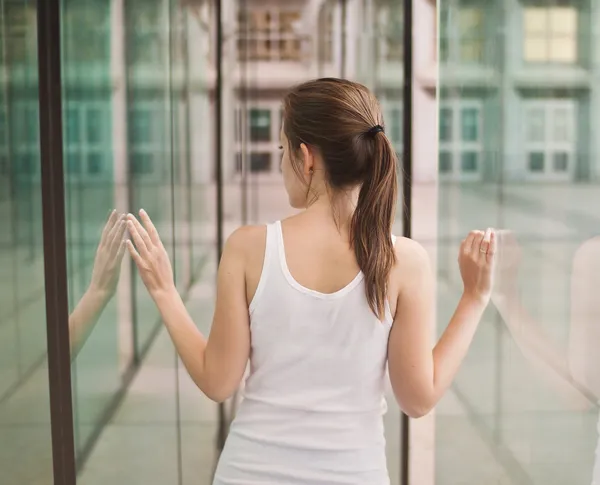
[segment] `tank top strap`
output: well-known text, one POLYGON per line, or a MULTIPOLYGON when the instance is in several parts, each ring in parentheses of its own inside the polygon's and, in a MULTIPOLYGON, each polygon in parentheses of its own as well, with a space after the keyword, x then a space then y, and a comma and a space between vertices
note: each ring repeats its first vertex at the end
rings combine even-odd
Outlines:
POLYGON ((254 296, 249 306, 249 313, 253 312, 261 295, 264 291, 265 286, 270 273, 273 273, 274 267, 278 266, 279 251, 278 248, 278 223, 266 224, 266 237, 264 257, 260 279, 254 296))

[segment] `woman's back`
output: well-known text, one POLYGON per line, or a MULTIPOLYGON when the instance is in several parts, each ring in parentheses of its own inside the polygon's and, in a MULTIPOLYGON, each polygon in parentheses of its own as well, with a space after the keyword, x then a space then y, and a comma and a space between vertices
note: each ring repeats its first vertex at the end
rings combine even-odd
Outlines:
POLYGON ((248 286, 250 306, 251 338, 250 374, 247 379, 243 400, 233 424, 217 475, 217 483, 234 483, 237 475, 249 478, 259 456, 253 456, 244 468, 244 457, 248 457, 248 442, 254 443, 253 449, 261 450, 263 469, 254 472, 257 483, 287 482, 309 471, 306 465, 307 455, 324 463, 311 470, 312 478, 305 476, 301 483, 365 483, 376 477, 375 483, 385 483, 386 471, 382 416, 385 411, 384 388, 388 337, 393 319, 387 304, 384 320, 380 321, 369 306, 364 287, 364 276, 358 267, 347 238, 333 224, 321 223, 319 217, 312 214, 298 216, 260 228, 253 228, 254 236, 249 238, 250 249, 262 264, 250 270, 248 286), (278 456, 277 464, 270 463, 273 452, 278 456), (299 449, 304 455, 298 459, 299 449))

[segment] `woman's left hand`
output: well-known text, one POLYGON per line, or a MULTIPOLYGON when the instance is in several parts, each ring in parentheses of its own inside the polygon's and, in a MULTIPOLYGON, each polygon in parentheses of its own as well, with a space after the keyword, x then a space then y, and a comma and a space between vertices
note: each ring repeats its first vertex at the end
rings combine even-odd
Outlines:
POLYGON ((162 243, 155 227, 147 214, 144 210, 140 210, 140 217, 144 226, 131 214, 128 215, 128 229, 132 239, 127 241, 127 246, 130 253, 138 268, 141 278, 152 297, 155 298, 162 294, 168 293, 175 290, 175 286, 172 268, 167 251, 162 243))

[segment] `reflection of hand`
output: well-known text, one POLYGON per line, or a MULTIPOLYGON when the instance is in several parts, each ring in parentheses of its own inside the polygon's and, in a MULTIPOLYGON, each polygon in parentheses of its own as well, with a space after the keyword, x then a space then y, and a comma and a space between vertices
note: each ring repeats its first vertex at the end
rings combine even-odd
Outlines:
POLYGON ((485 233, 482 231, 472 231, 462 243, 460 248, 458 261, 463 282, 465 295, 487 303, 490 297, 492 285, 492 279, 495 260, 496 246, 496 237, 494 232, 489 228, 485 233))
POLYGON ((498 234, 498 261, 496 271, 494 293, 500 295, 504 295, 514 291, 517 287, 519 270, 522 258, 522 251, 517 241, 515 234, 511 231, 500 231, 498 234))
POLYGON ((113 210, 103 230, 100 242, 96 253, 90 286, 90 292, 110 298, 116 290, 120 272, 121 264, 124 253, 124 234, 126 229, 125 216, 119 214, 113 210))
POLYGON ((172 267, 169 258, 167 251, 162 243, 155 227, 145 211, 141 209, 140 216, 144 224, 144 226, 130 213, 128 217, 128 227, 133 243, 128 239, 127 244, 130 253, 138 268, 141 278, 153 299, 160 294, 167 293, 175 289, 172 267))

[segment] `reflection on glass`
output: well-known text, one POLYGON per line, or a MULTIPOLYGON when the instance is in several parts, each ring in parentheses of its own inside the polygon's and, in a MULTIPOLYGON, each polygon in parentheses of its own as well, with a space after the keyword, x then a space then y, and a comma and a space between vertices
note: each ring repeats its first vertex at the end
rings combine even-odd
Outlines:
POLYGON ((36 13, 35 1, 1 1, 0 6, 0 102, 0 255, 0 481, 3 485, 53 484, 47 355, 40 167, 37 59, 36 13))
POLYGON ((525 61, 535 63, 547 62, 564 63, 574 63, 577 59, 577 41, 578 29, 577 25, 578 11, 574 6, 565 6, 551 5, 549 6, 524 6, 523 11, 523 17, 524 57, 525 61))
POLYGON ((438 84, 440 136, 439 144, 438 265, 438 321, 442 323, 461 284, 449 270, 461 233, 486 221, 506 231, 499 247, 501 266, 497 275, 496 308, 489 309, 448 399, 438 407, 435 419, 436 483, 570 484, 591 485, 598 438, 593 350, 599 343, 593 322, 598 313, 590 302, 582 302, 595 280, 591 273, 599 256, 595 250, 599 219, 598 164, 598 66, 590 60, 598 39, 591 34, 598 23, 598 10, 591 0, 559 2, 481 3, 448 0, 440 3, 440 65, 438 84), (473 59, 455 47, 457 41, 468 36, 480 38, 483 65, 474 65, 473 59), (521 254, 512 269, 503 266, 514 251, 521 254), (511 241, 510 234, 519 236, 518 248, 511 241))
POLYGON ((94 326, 100 318, 105 308, 114 296, 116 291, 121 269, 121 264, 125 250, 125 234, 126 228, 124 215, 120 214, 113 210, 103 230, 93 264, 90 284, 79 301, 75 306, 69 317, 69 330, 71 354, 72 360, 76 357, 94 326))

